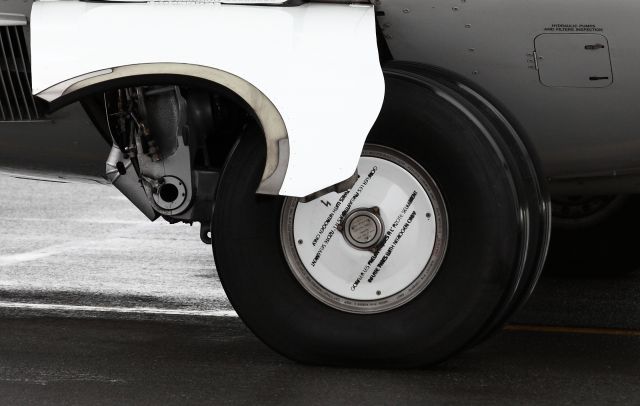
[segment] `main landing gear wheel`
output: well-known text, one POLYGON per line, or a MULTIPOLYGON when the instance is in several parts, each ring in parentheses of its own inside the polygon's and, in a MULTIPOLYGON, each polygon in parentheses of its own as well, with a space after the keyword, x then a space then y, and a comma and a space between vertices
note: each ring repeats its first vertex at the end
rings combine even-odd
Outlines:
POLYGON ((298 199, 261 196, 255 194, 264 166, 265 148, 262 135, 252 126, 242 137, 226 167, 220 183, 213 220, 215 260, 221 281, 234 308, 250 329, 269 346, 292 359, 312 364, 393 367, 421 366, 438 362, 477 342, 497 328, 530 291, 537 278, 548 240, 548 207, 527 151, 498 125, 497 112, 478 108, 469 95, 443 79, 436 81, 418 73, 396 67, 386 72, 387 93, 381 114, 371 132, 358 165, 359 179, 349 192, 328 194, 306 203, 298 199))

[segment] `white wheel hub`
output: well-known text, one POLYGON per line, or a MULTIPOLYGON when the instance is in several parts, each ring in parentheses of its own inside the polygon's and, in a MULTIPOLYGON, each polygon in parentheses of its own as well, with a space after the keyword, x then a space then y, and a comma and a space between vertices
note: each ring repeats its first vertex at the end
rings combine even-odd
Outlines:
POLYGON ((443 200, 434 182, 420 165, 402 153, 381 146, 367 146, 358 165, 360 177, 352 189, 343 193, 330 193, 305 204, 298 199, 286 198, 282 213, 281 236, 285 255, 293 273, 307 291, 323 302, 340 310, 357 313, 377 313, 393 309, 412 300, 428 286, 435 276, 444 256, 447 238, 447 218, 443 200))

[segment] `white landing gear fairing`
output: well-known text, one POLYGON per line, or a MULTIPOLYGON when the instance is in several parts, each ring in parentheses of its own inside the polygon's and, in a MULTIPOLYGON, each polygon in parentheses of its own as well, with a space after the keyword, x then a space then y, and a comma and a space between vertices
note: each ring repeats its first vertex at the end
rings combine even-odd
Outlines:
POLYGON ((117 79, 148 75, 189 76, 217 83, 237 94, 256 112, 267 139, 267 162, 259 189, 260 193, 303 197, 339 183, 354 175, 364 141, 380 110, 384 95, 384 82, 378 56, 373 5, 306 4, 296 7, 278 7, 223 5, 218 3, 191 4, 168 3, 90 3, 75 1, 35 2, 31 18, 34 94, 52 102, 87 88, 117 79))

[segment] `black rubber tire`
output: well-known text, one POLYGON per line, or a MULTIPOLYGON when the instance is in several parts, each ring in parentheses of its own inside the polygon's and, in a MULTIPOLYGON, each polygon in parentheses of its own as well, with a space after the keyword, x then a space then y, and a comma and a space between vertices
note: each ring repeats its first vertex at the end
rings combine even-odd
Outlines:
POLYGON ((425 77, 397 69, 386 72, 387 93, 381 114, 367 141, 387 146, 409 155, 423 166, 439 186, 447 206, 450 234, 446 257, 436 277, 423 293, 402 307, 383 313, 368 315, 345 313, 327 306, 311 296, 294 277, 285 260, 280 241, 280 218, 283 198, 255 195, 264 166, 265 146, 258 128, 250 127, 237 146, 225 169, 219 187, 212 225, 214 238, 213 246, 218 272, 231 303, 250 329, 269 346, 292 359, 307 363, 331 365, 402 367, 422 366, 442 361, 489 334, 530 290, 545 252, 548 229, 544 231, 545 200, 534 173, 534 180, 520 170, 504 140, 495 140, 504 136, 484 113, 459 92, 425 77), (531 193, 531 182, 536 184, 537 192, 531 193))
POLYGON ((611 201, 611 207, 607 207, 590 217, 573 222, 562 220, 554 222, 553 230, 554 236, 550 245, 548 259, 545 269, 546 273, 563 276, 595 276, 599 277, 614 276, 619 276, 640 270, 640 256, 637 251, 637 231, 640 226, 640 195, 617 197, 615 201, 611 201))

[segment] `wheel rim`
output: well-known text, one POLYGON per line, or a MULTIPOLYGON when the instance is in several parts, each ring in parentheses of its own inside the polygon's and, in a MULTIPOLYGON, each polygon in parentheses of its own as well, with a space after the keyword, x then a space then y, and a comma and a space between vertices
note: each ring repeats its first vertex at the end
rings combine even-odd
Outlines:
POLYGON ((388 311, 410 302, 429 286, 436 275, 445 255, 448 236, 448 221, 444 201, 434 181, 420 165, 408 156, 390 148, 374 145, 366 145, 358 166, 359 179, 351 190, 343 193, 329 193, 306 204, 295 198, 285 198, 281 219, 281 240, 286 259, 294 275, 307 292, 329 306, 349 313, 378 313, 388 311))

